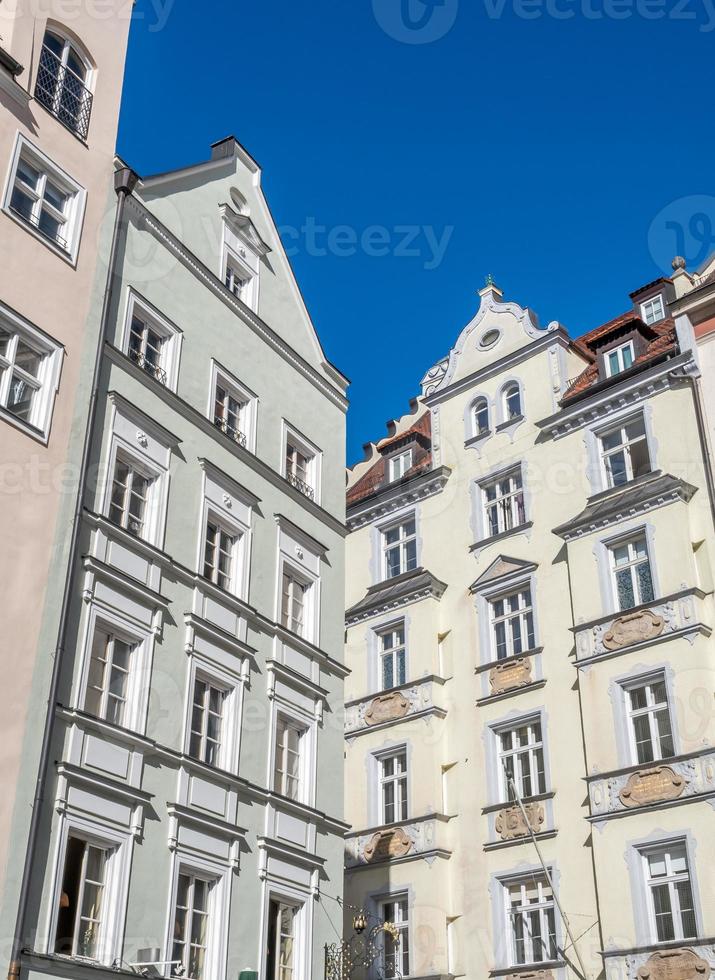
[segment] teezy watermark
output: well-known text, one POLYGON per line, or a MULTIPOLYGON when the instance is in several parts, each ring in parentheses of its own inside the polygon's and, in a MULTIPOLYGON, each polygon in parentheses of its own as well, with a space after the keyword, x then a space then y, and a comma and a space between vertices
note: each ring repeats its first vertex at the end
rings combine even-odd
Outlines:
POLYGON ((385 33, 396 40, 403 43, 416 45, 429 43, 439 40, 449 32, 454 24, 457 16, 459 0, 372 0, 373 13, 377 22, 385 33))
POLYGON ((381 225, 370 225, 360 230, 348 225, 337 225, 330 227, 316 222, 315 218, 309 217, 301 227, 282 225, 278 229, 286 254, 291 257, 302 252, 313 257, 335 256, 340 258, 356 256, 359 252, 373 258, 387 257, 422 259, 424 269, 429 271, 437 268, 441 264, 455 227, 447 224, 440 230, 428 225, 396 225, 392 227, 381 225))
POLYGON ((648 244, 650 253, 658 267, 669 275, 674 256, 679 256, 684 259, 688 268, 697 268, 715 249, 715 197, 708 195, 689 195, 671 202, 659 212, 651 223, 648 233, 648 244))

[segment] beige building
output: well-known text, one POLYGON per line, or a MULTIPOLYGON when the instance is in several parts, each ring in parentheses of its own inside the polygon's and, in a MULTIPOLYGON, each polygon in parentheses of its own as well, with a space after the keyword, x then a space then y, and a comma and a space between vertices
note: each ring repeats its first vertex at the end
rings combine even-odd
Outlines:
POLYGON ((0 808, 0 892, 3 896, 2 936, 9 941, 14 929, 29 829, 62 605, 62 596, 77 493, 77 474, 85 431, 72 426, 77 400, 88 400, 92 375, 80 374, 82 349, 98 346, 99 322, 88 325, 91 296, 106 274, 106 257, 98 252, 99 231, 108 213, 110 224, 116 207, 111 189, 117 122, 131 6, 120 0, 74 4, 9 0, 0 6, 0 332, 0 448, 2 481, 0 589, 4 599, 0 638, 6 711, 2 715, 0 770, 3 792, 0 808))
POLYGON ((700 977, 715 969, 715 892, 711 871, 715 850, 715 729, 713 703, 713 509, 694 394, 700 372, 692 343, 667 315, 674 284, 660 279, 633 293, 629 310, 575 342, 556 321, 542 330, 531 310, 506 301, 491 282, 480 293, 479 309, 446 356, 425 374, 421 395, 349 473, 347 565, 346 818, 353 825, 346 844, 346 903, 397 925, 399 940, 387 939, 376 976, 421 978, 484 977, 632 980, 700 977))

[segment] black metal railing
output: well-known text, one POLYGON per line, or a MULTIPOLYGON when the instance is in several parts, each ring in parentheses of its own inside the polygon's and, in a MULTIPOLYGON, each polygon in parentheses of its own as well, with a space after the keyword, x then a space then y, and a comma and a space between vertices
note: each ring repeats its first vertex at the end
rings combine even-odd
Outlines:
POLYGON ((243 448, 247 448, 247 438, 245 434, 231 425, 224 419, 219 416, 214 416, 214 425, 218 428, 243 448))
POLYGON ((92 109, 93 95, 81 79, 56 56, 48 47, 43 45, 40 56, 35 91, 35 98, 62 123, 84 141, 87 137, 92 109))
POLYGON ((22 220, 33 226, 44 237, 49 241, 57 245, 65 251, 69 251, 69 244, 63 237, 58 234, 52 234, 42 227, 40 223, 40 218, 34 215, 14 206, 11 203, 10 210, 22 220))
POLYGON ((140 352, 129 348, 129 356, 140 368, 153 377, 160 383, 165 386, 167 385, 167 375, 165 370, 158 365, 154 364, 150 361, 140 352))
POLYGON ((305 496, 311 500, 314 500, 315 492, 313 488, 307 483, 292 473, 289 473, 285 476, 289 483, 305 496))

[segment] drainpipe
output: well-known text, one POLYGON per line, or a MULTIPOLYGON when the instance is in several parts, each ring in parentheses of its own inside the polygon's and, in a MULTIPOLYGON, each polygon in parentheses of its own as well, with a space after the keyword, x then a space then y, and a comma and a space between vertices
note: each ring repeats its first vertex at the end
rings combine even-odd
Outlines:
POLYGON ((67 574, 64 586, 56 647, 54 652, 52 673, 47 705, 37 778, 32 806, 30 823, 8 974, 8 980, 16 980, 20 976, 24 934, 26 928, 31 876, 39 837, 39 830, 44 798, 44 790, 48 774, 55 704, 57 700, 64 658, 67 628, 75 565, 78 549, 85 488, 90 459, 91 438, 96 418, 104 342, 108 332, 108 324, 114 287, 116 258, 126 199, 133 191, 139 178, 135 172, 126 166, 114 172, 114 188, 117 195, 117 202, 95 360, 87 421, 76 497, 73 515, 67 574))

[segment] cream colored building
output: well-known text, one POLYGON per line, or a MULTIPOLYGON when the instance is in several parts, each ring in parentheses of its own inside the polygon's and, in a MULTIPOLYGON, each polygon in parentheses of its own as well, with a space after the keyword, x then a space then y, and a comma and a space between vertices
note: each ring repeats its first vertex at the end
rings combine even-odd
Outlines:
POLYGON ((698 376, 697 357, 667 314, 673 283, 660 279, 635 292, 628 311, 574 342, 556 321, 542 330, 531 311, 505 300, 492 283, 481 290, 479 308, 446 357, 427 372, 410 412, 390 425, 387 437, 370 444, 348 477, 346 749, 346 903, 399 927, 399 943, 388 939, 375 975, 421 978, 485 977, 627 979, 700 977, 715 969, 715 888, 711 871, 715 854, 715 706, 713 700, 713 513, 693 392, 698 376))
POLYGON ((76 421, 75 407, 88 402, 92 374, 80 371, 83 351, 98 347, 99 321, 88 324, 93 291, 106 275, 106 258, 98 247, 102 225, 114 217, 113 160, 131 5, 122 0, 75 2, 8 0, 0 5, 0 486, 2 490, 0 588, 3 599, 0 645, 5 703, 0 730, 0 779, 3 789, 0 807, 0 882, 2 935, 9 958, 16 918, 57 641, 84 430, 76 421))

